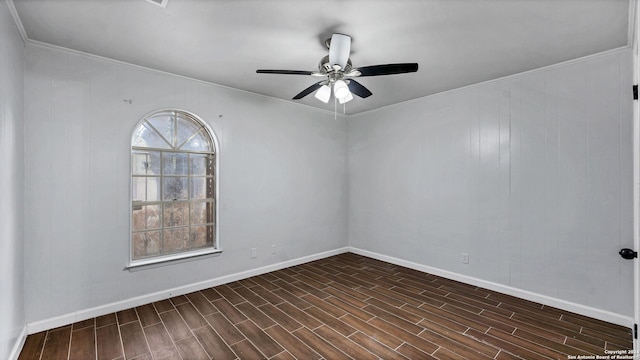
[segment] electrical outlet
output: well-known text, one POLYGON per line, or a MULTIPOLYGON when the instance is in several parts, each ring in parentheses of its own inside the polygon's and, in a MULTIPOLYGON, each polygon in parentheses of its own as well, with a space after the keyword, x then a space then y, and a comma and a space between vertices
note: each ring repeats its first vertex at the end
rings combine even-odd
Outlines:
POLYGON ((273 244, 272 247, 272 252, 270 253, 275 254, 276 254, 276 250, 277 248, 276 244, 273 244))
POLYGON ((469 264, 469 254, 467 253, 462 253, 462 259, 461 257, 462 263, 467 264, 469 264))
POLYGON ((256 258, 257 256, 257 248, 251 248, 251 258, 256 258))

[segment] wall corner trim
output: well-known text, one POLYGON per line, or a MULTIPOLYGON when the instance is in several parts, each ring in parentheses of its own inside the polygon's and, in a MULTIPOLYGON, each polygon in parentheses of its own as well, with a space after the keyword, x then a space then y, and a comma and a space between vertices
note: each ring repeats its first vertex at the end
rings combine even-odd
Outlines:
POLYGON ((18 359, 26 340, 27 336, 27 326, 25 325, 20 333, 17 338, 13 348, 9 355, 8 359, 11 360, 16 360, 18 359))
POLYGON ((494 291, 550 306, 600 320, 631 328, 633 327, 634 321, 632 317, 627 316, 552 297, 481 279, 409 261, 381 254, 358 248, 349 247, 349 252, 383 261, 397 265, 439 276, 449 279, 480 287, 494 291))
POLYGON ((348 252, 348 247, 343 247, 269 265, 236 273, 225 275, 215 278, 195 283, 189 284, 144 295, 74 312, 51 318, 27 323, 26 328, 26 333, 31 334, 58 327, 123 310, 176 296, 182 295, 212 287, 286 268, 348 252))

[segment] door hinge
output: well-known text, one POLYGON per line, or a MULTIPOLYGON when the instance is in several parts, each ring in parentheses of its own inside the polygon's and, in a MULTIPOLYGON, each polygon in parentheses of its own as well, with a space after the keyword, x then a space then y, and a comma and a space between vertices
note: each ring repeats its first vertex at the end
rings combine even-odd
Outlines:
POLYGON ((634 100, 638 100, 638 85, 633 85, 633 98, 634 100))

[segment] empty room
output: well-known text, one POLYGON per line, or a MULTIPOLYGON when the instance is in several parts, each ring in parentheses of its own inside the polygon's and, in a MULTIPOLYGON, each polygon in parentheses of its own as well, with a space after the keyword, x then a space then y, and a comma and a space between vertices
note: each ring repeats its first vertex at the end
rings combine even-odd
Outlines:
POLYGON ((640 359, 637 325, 640 321, 640 196, 640 139, 638 101, 638 6, 636 0, 272 0, 0 0, 0 359, 122 360, 215 359, 640 359))

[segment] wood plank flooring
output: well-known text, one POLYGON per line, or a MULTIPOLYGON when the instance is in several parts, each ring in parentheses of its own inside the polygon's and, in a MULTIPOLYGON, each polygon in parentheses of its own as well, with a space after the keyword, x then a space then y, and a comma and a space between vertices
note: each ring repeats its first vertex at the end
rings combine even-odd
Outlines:
POLYGON ((632 339, 630 329, 483 289, 354 254, 347 253, 189 294, 106 315, 28 336, 19 359, 97 359, 101 360, 186 359, 441 359, 567 359, 569 355, 604 355, 606 350, 632 350, 632 339))

